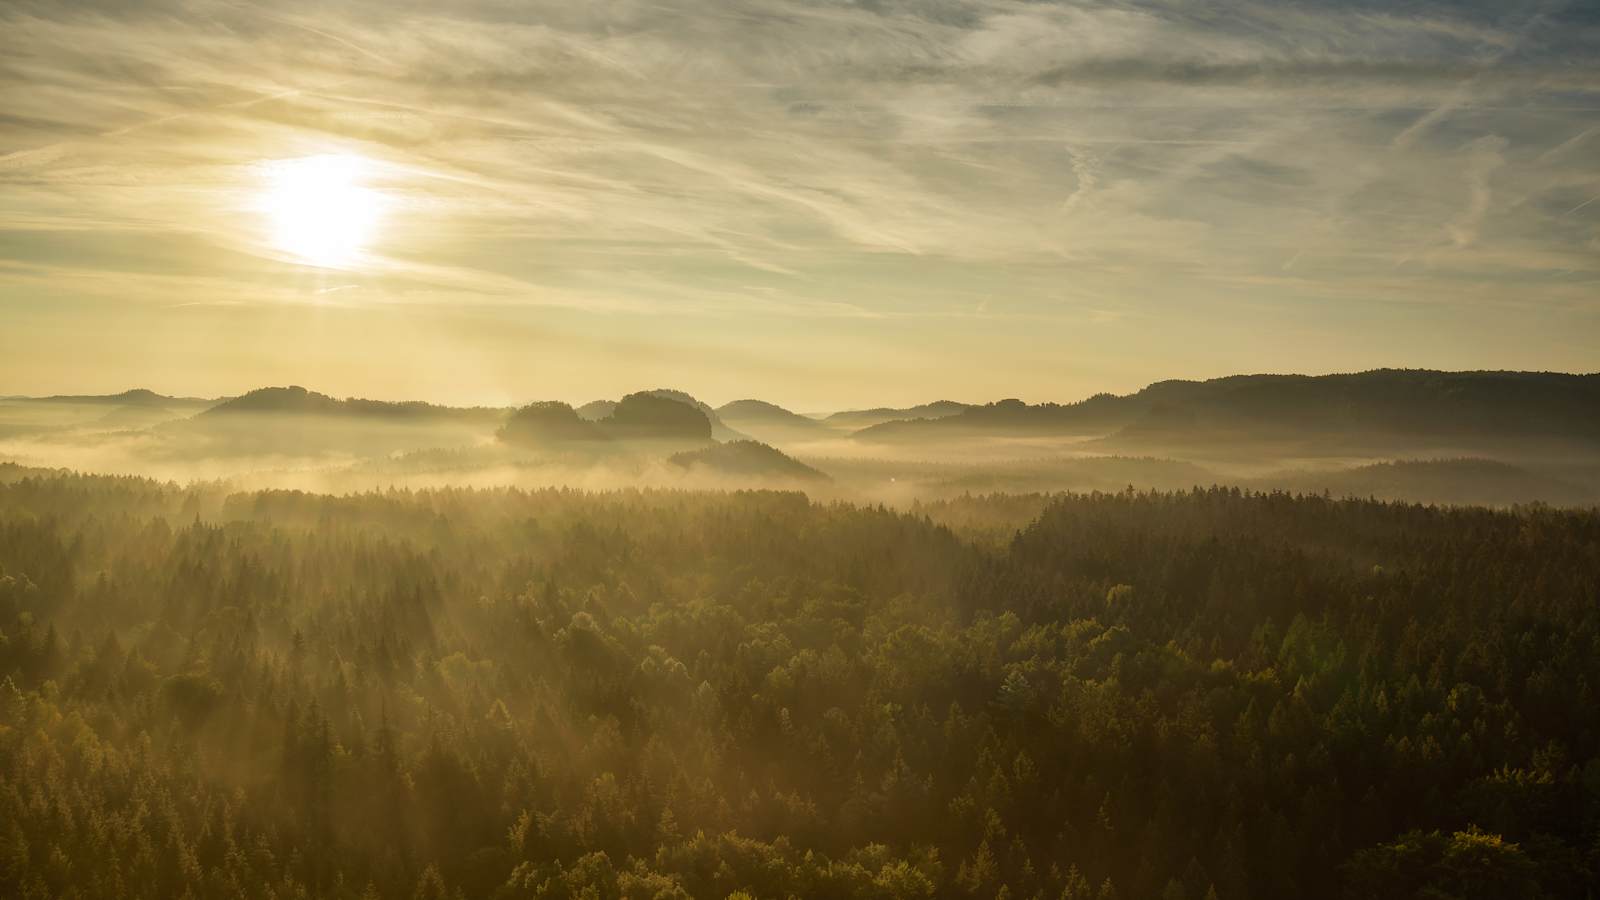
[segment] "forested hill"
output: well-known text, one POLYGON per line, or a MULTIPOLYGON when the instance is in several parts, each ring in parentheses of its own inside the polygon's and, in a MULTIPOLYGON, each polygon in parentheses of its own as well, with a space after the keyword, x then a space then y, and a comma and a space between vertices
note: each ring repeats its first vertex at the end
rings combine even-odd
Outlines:
POLYGON ((206 407, 219 401, 190 397, 178 397, 162 395, 147 389, 137 388, 113 395, 58 395, 36 398, 12 398, 44 403, 102 405, 132 407, 156 407, 161 408, 180 407, 206 407))
MULTIPOLYGON (((726 424, 720 416, 718 410, 683 391, 665 388, 658 388, 628 395, 637 407, 644 398, 651 397, 687 406, 697 411, 709 422, 711 439, 722 441, 746 440, 750 437, 726 424)), ((581 419, 596 422, 615 418, 617 408, 622 405, 622 401, 596 400, 577 407, 576 412, 581 419)))
POLYGON ((822 421, 834 427, 861 429, 886 422, 919 419, 936 419, 953 415, 968 409, 970 405, 947 400, 941 400, 906 408, 879 407, 868 409, 838 411, 827 416, 822 421))
POLYGON ((261 388, 222 402, 204 411, 200 416, 204 421, 215 422, 242 415, 339 417, 380 419, 398 421, 459 420, 464 419, 490 421, 501 419, 509 414, 509 410, 485 407, 464 408, 441 406, 420 401, 389 402, 356 398, 339 399, 298 386, 261 388))
POLYGON ((800 438, 813 437, 829 433, 828 425, 817 419, 799 414, 774 404, 754 399, 745 399, 731 402, 720 407, 716 411, 721 418, 731 426, 759 433, 764 429, 800 438))
POLYGON ((0 469, 0 897, 577 897, 1110 898, 1586 897, 1600 863, 1600 514, 1530 509, 1500 512, 1210 491, 1056 497, 1032 524, 1006 518, 1044 502, 953 501, 911 516, 776 493, 430 491, 341 496, 220 490, 0 469))
POLYGON ((904 441, 965 434, 1038 434, 1113 435, 1112 440, 1130 444, 1303 439, 1357 442, 1368 439, 1436 440, 1499 444, 1506 441, 1565 441, 1591 446, 1600 443, 1600 375, 1518 372, 1442 372, 1422 370, 1377 370, 1363 373, 1319 376, 1287 375, 1242 375, 1203 381, 1163 381, 1128 396, 1099 395, 1075 404, 1027 404, 1013 399, 975 407, 949 417, 880 424, 857 433, 863 440, 904 441))

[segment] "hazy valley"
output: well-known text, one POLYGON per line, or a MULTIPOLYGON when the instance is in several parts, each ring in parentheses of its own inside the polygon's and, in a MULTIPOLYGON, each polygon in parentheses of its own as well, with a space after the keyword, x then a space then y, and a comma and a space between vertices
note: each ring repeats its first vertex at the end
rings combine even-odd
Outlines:
POLYGON ((1217 485, 1435 503, 1593 505, 1600 498, 1600 375, 1377 371, 1341 376, 1241 376, 1202 382, 1162 382, 1128 396, 1099 395, 1069 405, 1006 400, 978 405, 942 401, 905 409, 880 408, 805 415, 759 400, 736 400, 715 408, 679 391, 652 390, 578 406, 543 400, 520 408, 455 408, 422 403, 337 399, 303 388, 263 388, 232 399, 175 398, 137 389, 118 395, 0 399, 0 457, 24 465, 143 475, 179 480, 224 479, 245 487, 300 486, 332 490, 434 485, 722 487, 800 489, 817 498, 900 504, 967 494, 1174 489, 1217 485))

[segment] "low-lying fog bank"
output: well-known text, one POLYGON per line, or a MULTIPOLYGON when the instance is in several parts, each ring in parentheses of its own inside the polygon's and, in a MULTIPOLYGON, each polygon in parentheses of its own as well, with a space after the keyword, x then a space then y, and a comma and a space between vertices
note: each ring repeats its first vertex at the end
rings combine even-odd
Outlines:
POLYGON ((180 482, 219 481, 241 489, 290 488, 339 493, 396 487, 476 486, 800 490, 813 498, 905 506, 966 495, 1181 489, 1212 485, 1460 505, 1506 506, 1527 503, 1580 506, 1600 504, 1600 440, 1582 410, 1591 408, 1595 377, 1513 373, 1390 372, 1342 376, 1246 376, 1202 382, 1163 382, 1126 397, 1103 395, 1065 405, 1003 401, 982 406, 945 402, 804 416, 754 398, 714 407, 678 390, 656 389, 575 407, 549 400, 514 409, 334 398, 298 387, 265 388, 222 400, 168 397, 137 390, 109 396, 0 399, 0 460, 26 466, 145 476, 180 482))

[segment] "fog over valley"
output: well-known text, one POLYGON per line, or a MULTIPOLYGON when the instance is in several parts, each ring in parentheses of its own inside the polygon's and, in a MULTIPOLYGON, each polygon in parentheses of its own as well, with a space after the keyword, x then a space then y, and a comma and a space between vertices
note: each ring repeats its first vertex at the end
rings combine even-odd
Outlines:
POLYGON ((816 498, 904 504, 965 494, 1080 492, 1227 486, 1437 503, 1590 505, 1600 500, 1600 376, 1499 372, 1378 371, 1336 376, 1241 376, 1202 382, 1166 381, 1126 396, 1103 394, 1064 404, 930 402, 919 406, 798 413, 764 401, 743 398, 715 408, 678 390, 654 389, 578 406, 544 400, 516 407, 448 407, 425 403, 338 399, 301 387, 264 388, 231 398, 178 398, 137 389, 108 395, 0 399, 0 455, 19 465, 147 475, 177 481, 221 479, 242 487, 291 486, 338 491, 433 485, 798 489, 816 498))
POLYGON ((1600 851, 1600 1, 1427 0, 0 0, 0 900, 1597 900, 1600 851))

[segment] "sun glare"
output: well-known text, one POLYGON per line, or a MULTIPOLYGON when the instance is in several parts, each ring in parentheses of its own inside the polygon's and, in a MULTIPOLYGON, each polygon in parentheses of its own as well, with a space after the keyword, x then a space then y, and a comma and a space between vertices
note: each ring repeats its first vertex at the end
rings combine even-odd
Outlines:
POLYGON ((269 223, 273 247, 302 263, 325 268, 350 268, 361 263, 383 211, 383 194, 365 185, 372 169, 369 161, 355 155, 331 154, 268 162, 265 166, 265 186, 259 204, 269 223))

